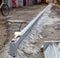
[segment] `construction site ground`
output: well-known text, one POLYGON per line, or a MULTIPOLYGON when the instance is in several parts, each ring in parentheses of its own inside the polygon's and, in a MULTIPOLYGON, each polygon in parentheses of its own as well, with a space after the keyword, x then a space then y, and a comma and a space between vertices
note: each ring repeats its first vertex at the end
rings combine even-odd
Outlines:
POLYGON ((22 43, 23 44, 21 44, 19 49, 23 51, 25 55, 28 55, 25 57, 30 58, 44 58, 44 55, 42 51, 41 53, 41 46, 43 45, 44 41, 50 41, 48 40, 52 41, 51 40, 55 41, 55 40, 59 41, 60 39, 60 18, 59 20, 60 16, 60 13, 59 15, 60 9, 60 7, 58 6, 52 5, 52 7, 49 7, 45 12, 38 22, 37 23, 33 28, 31 32, 30 33, 22 43))
POLYGON ((41 4, 43 5, 38 5, 28 6, 16 8, 12 8, 11 7, 9 16, 5 17, 3 17, 0 13, 0 50, 3 46, 4 48, 4 46, 6 43, 6 42, 10 41, 13 37, 14 36, 14 32, 19 31, 20 31, 28 24, 29 24, 30 21, 33 20, 34 17, 41 11, 46 7, 46 4, 41 4))
MULTIPOLYGON (((23 41, 20 46, 19 45, 18 52, 19 52, 15 58, 44 58, 43 53, 42 51, 41 53, 41 46, 43 43, 43 42, 47 40, 47 41, 50 40, 60 40, 60 18, 59 20, 60 16, 60 7, 58 6, 57 8, 55 5, 51 5, 53 6, 48 8, 40 19, 34 26, 31 31, 28 35, 24 41, 23 39, 23 41)), ((0 58, 14 58, 12 57, 9 55, 8 56, 8 52, 7 54, 9 46, 7 44, 4 50, 5 51, 2 51, 1 55, 0 53, 0 58)), ((34 15, 33 17, 35 17, 34 15)), ((39 11, 38 10, 38 12, 39 12, 39 11)), ((9 22, 9 24, 10 24, 10 23, 9 22)))

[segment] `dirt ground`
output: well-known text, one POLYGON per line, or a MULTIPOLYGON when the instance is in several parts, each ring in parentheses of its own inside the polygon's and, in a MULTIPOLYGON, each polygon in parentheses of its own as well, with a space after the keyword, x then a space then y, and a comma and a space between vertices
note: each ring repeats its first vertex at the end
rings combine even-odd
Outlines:
MULTIPOLYGON (((27 41, 26 43, 24 43, 26 45, 24 46, 23 43, 21 47, 23 46, 24 48, 20 48, 27 55, 28 58, 44 58, 44 54, 42 53, 40 48, 41 48, 41 46, 43 45, 44 41, 49 41, 50 40, 51 41, 51 40, 54 40, 55 41, 55 40, 58 40, 59 41, 60 40, 60 19, 59 19, 60 18, 60 14, 58 15, 59 12, 60 12, 60 8, 59 7, 58 8, 56 6, 54 6, 51 8, 51 12, 49 13, 49 11, 46 12, 44 16, 45 18, 42 19, 46 19, 46 21, 45 24, 43 25, 43 27, 40 33, 39 32, 41 28, 41 25, 39 21, 32 30, 32 31, 31 31, 32 33, 29 35, 28 40, 27 40, 27 38, 26 38, 26 41, 27 41), (38 46, 40 50, 39 51, 36 55, 33 55, 34 53, 32 51, 36 48, 37 49, 38 46), (27 49, 30 49, 30 46, 32 44, 32 51, 27 49), (30 54, 28 55, 29 52, 28 51, 31 51, 32 53, 31 55, 30 54), (29 47, 26 48, 27 44, 29 45, 29 47), (29 40, 31 40, 31 44, 29 40), (45 15, 47 16, 46 18, 45 15), (48 12, 48 14, 46 14, 48 12), (32 39, 34 39, 33 41, 32 39), (29 42, 29 44, 27 42, 29 42), (36 39, 36 42, 35 39, 36 39), (42 35, 40 36, 40 35, 42 35), (31 39, 31 38, 33 38, 31 39), (30 38, 29 38, 30 37, 30 38), (28 51, 27 50, 28 50, 28 51)), ((36 51, 36 50, 35 50, 36 51)))
POLYGON ((19 31, 20 31, 34 18, 41 10, 42 12, 42 8, 43 9, 47 6, 45 5, 41 4, 43 5, 35 5, 27 7, 14 8, 10 9, 10 14, 9 15, 10 17, 9 18, 3 17, 0 13, 0 49, 3 47, 8 40, 10 41, 13 37, 14 36, 14 32, 19 31), (20 22, 14 22, 14 20, 18 20, 16 21, 21 20, 20 22), (13 22, 12 22, 9 20, 13 20, 13 22), (4 23, 3 24, 3 22, 4 22, 4 23), (22 22, 22 23, 21 24, 21 22, 22 22))
POLYGON ((60 16, 60 6, 53 5, 53 7, 51 9, 51 13, 49 15, 50 19, 51 17, 54 22, 52 24, 48 24, 44 25, 43 30, 42 28, 42 33, 41 33, 44 38, 44 40, 60 40, 60 18, 59 20, 60 16))
MULTIPOLYGON (((48 18, 47 19, 48 21, 44 25, 42 29, 42 32, 40 33, 41 36, 40 36, 40 39, 37 40, 37 43, 33 45, 35 45, 35 47, 39 45, 40 46, 40 49, 44 42, 44 41, 50 41, 53 40, 56 41, 56 40, 59 41, 60 40, 60 19, 59 19, 60 18, 60 13, 59 12, 60 12, 60 7, 58 6, 57 8, 55 5, 51 8, 51 12, 48 14, 48 18), (41 37, 42 36, 42 38, 41 37), (58 14, 59 14, 59 15, 58 14), (50 19, 49 18, 50 18, 50 19)), ((40 52, 38 53, 38 57, 36 56, 36 58, 44 58, 44 54, 41 52, 41 49, 40 52)), ((31 58, 35 58, 35 57, 31 56, 31 58)), ((38 33, 38 31, 37 32, 38 33)), ((46 18, 45 19, 46 19, 46 18)), ((41 27, 41 26, 40 27, 41 27)), ((37 35, 37 34, 36 35, 37 35)), ((29 58, 29 57, 28 57, 29 58)))
MULTIPOLYGON (((50 11, 48 11, 43 15, 44 16, 44 18, 41 18, 44 21, 41 23, 41 21, 38 21, 37 24, 33 28, 29 35, 26 37, 26 40, 23 41, 20 47, 19 47, 20 50, 24 52, 25 56, 28 56, 26 58, 44 58, 44 56, 43 53, 41 53, 41 50, 40 50, 41 46, 43 44, 43 42, 47 40, 48 41, 48 40, 60 40, 60 17, 57 15, 58 11, 60 11, 60 8, 58 8, 54 6, 52 7, 51 12, 50 11), (44 23, 45 18, 46 19, 45 24, 41 24, 44 23), (42 28, 41 25, 44 27, 42 28), (42 29, 41 31, 40 29, 42 29), (37 53, 36 55, 35 53, 37 53), (57 11, 56 10, 57 9, 57 11), (55 8, 54 8, 55 7, 55 8), (50 13, 49 12, 50 12, 50 13), (47 18, 47 19, 46 18, 47 18), (32 49, 31 48, 32 48, 32 49), (33 52, 32 51, 33 51, 33 52), (32 53, 31 52, 32 52, 32 53)), ((6 57, 3 57, 3 55, 6 55, 7 56, 5 53, 2 53, 2 55, 1 58, 6 58, 6 57)), ((13 25, 13 26, 15 26, 13 25)), ((60 15, 60 14, 59 14, 60 15)), ((9 23, 10 24, 10 23, 9 23)), ((22 56, 23 56, 23 55, 22 56)))
POLYGON ((40 11, 46 6, 46 4, 43 4, 39 5, 35 5, 27 7, 26 5, 26 7, 14 9, 14 8, 10 10, 12 10, 11 13, 13 16, 13 17, 12 20, 13 18, 17 20, 17 19, 24 20, 28 21, 29 23, 39 12, 40 11))

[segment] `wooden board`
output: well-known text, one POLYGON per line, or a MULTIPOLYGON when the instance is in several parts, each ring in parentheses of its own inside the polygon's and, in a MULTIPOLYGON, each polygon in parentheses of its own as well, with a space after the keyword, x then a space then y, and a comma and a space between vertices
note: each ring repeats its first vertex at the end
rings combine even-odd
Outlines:
POLYGON ((8 22, 15 23, 27 23, 27 21, 23 20, 7 20, 8 22))

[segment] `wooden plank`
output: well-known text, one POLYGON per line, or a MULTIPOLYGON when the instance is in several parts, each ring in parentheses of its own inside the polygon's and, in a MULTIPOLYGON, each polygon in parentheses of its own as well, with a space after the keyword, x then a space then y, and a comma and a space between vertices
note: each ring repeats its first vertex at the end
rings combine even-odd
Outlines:
POLYGON ((7 20, 8 22, 15 23, 27 23, 27 21, 23 20, 7 20))

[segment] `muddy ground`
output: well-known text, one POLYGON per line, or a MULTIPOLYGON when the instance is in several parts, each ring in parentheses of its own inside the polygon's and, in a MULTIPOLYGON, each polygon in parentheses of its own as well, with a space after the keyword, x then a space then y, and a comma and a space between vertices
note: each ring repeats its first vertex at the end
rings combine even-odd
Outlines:
POLYGON ((55 40, 53 41, 58 40, 59 42, 60 38, 60 19, 58 18, 60 18, 57 14, 60 10, 60 8, 58 8, 55 6, 54 6, 49 10, 47 10, 40 20, 39 19, 39 23, 38 21, 37 23, 33 28, 31 32, 27 37, 26 40, 23 41, 20 47, 20 51, 21 49, 27 57, 28 58, 44 58, 44 55, 42 51, 41 53, 41 46, 43 45, 44 41, 55 40), (40 21, 42 18, 43 22, 41 23, 40 21), (56 10, 57 8, 57 12, 56 10), (52 16, 52 14, 53 14, 53 15, 52 16), (41 27, 42 26, 44 27, 41 27))
POLYGON ((10 13, 8 18, 4 17, 0 14, 0 49, 5 45, 7 41, 9 41, 13 38, 14 34, 14 32, 19 31, 20 31, 32 20, 33 20, 34 17, 47 6, 45 5, 41 4, 43 5, 35 5, 27 7, 14 8, 10 9, 10 13), (16 21, 20 20, 20 22, 14 22, 14 20, 18 20, 16 21), (12 20, 13 20, 13 22, 9 21, 12 20))
POLYGON ((60 40, 60 18, 59 20, 60 16, 60 6, 56 6, 54 4, 52 8, 51 9, 51 13, 48 15, 51 19, 52 17, 53 23, 49 24, 49 23, 45 25, 44 26, 42 32, 43 30, 42 34, 44 38, 44 39, 49 40, 60 40))
MULTIPOLYGON (((42 52, 41 51, 41 46, 43 43, 43 42, 47 40, 47 41, 50 40, 60 40, 60 18, 57 14, 58 12, 54 10, 56 10, 56 9, 59 11, 60 9, 58 9, 56 7, 54 8, 55 7, 51 7, 53 8, 55 9, 50 9, 47 11, 46 9, 46 11, 43 15, 41 19, 40 17, 40 19, 32 29, 31 31, 26 38, 21 44, 18 49, 18 51, 20 51, 19 55, 16 57, 15 58, 21 58, 19 57, 24 58, 44 58, 44 56, 42 52), (43 20, 43 22, 39 21, 42 20, 43 20), (43 27, 42 28, 42 26, 43 26, 43 27)), ((12 58, 14 57, 12 57, 7 54, 7 50, 8 50, 6 46, 6 49, 4 50, 5 51, 0 54, 0 58, 4 58, 9 57, 7 58, 12 58)))

